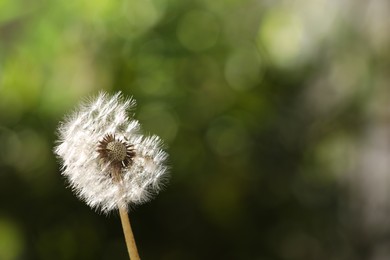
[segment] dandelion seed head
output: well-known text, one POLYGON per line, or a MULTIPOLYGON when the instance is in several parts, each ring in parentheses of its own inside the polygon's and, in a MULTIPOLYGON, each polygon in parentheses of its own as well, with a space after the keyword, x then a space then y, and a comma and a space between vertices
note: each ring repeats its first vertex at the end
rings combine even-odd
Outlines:
POLYGON ((108 134, 100 141, 98 147, 97 151, 99 152, 99 156, 102 162, 103 163, 107 163, 111 165, 114 169, 112 170, 120 171, 122 167, 127 167, 132 163, 134 158, 136 154, 134 148, 133 150, 133 145, 129 144, 126 142, 115 139, 115 136, 111 134, 108 134))
POLYGON ((167 173, 166 160, 168 155, 162 149, 162 142, 158 136, 145 136, 140 133, 140 126, 137 120, 130 118, 129 114, 134 108, 136 104, 134 99, 125 99, 120 93, 110 96, 101 92, 96 98, 83 103, 61 123, 58 129, 58 144, 55 148, 55 153, 60 159, 62 164, 61 173, 68 181, 70 186, 77 196, 83 200, 91 207, 106 213, 119 207, 125 207, 129 204, 138 204, 146 202, 161 189, 167 173))

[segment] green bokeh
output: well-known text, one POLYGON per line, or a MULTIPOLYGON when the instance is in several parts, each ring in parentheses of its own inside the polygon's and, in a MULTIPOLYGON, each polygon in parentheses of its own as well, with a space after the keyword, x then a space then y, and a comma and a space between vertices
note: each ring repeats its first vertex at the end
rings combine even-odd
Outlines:
POLYGON ((142 259, 383 259, 387 259, 390 227, 376 218, 370 222, 370 203, 382 202, 372 214, 379 216, 388 213, 384 197, 369 196, 373 201, 364 198, 368 194, 376 194, 375 187, 367 190, 364 182, 358 182, 367 174, 374 174, 381 169, 390 174, 389 165, 376 166, 375 159, 389 156, 390 150, 381 146, 381 136, 389 135, 389 85, 390 39, 388 7, 386 0, 338 3, 331 1, 204 1, 156 0, 90 1, 0 1, 0 259, 126 259, 127 255, 118 214, 106 216, 95 213, 73 195, 60 174, 58 161, 52 153, 58 122, 81 100, 102 90, 134 96, 138 103, 135 117, 142 123, 144 132, 158 134, 165 140, 170 157, 171 177, 167 188, 150 203, 135 207, 130 215, 142 259), (360 165, 372 165, 362 171, 360 165))

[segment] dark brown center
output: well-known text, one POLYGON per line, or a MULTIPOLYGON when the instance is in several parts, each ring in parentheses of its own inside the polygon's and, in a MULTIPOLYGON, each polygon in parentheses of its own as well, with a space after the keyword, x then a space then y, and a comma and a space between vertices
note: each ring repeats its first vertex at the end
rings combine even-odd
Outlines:
POLYGON ((110 134, 105 135, 98 145, 97 151, 99 154, 99 156, 103 163, 108 163, 113 167, 119 170, 120 169, 125 168, 132 164, 133 160, 135 156, 135 150, 133 149, 133 145, 128 144, 127 142, 116 139, 114 135, 110 134))

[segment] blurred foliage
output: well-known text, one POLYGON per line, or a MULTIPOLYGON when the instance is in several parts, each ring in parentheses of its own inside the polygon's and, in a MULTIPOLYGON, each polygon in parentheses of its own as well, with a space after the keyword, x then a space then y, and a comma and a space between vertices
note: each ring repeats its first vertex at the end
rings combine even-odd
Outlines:
POLYGON ((365 1, 299 0, 295 1, 205 0, 40 1, 0 1, 0 169, 0 259, 127 259, 127 254, 118 216, 114 214, 107 217, 95 213, 74 196, 59 173, 58 162, 52 153, 58 123, 80 100, 103 89, 112 92, 120 90, 136 98, 138 105, 135 117, 143 124, 144 131, 158 134, 166 141, 170 155, 171 180, 165 191, 150 203, 134 208, 130 215, 142 259, 370 259, 374 240, 363 238, 359 223, 351 220, 349 182, 358 161, 357 149, 365 129, 372 124, 389 116, 390 8, 387 0, 365 1))

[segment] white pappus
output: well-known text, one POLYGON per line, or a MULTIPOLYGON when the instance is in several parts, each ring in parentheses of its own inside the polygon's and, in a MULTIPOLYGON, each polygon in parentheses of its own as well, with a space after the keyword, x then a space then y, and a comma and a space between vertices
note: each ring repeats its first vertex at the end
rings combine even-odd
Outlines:
POLYGON ((168 155, 162 148, 162 140, 157 136, 145 136, 140 133, 140 126, 137 120, 129 117, 128 113, 135 108, 135 99, 125 99, 120 92, 112 96, 102 92, 97 97, 82 104, 59 125, 58 132, 59 137, 54 152, 60 159, 62 164, 61 171, 62 175, 66 177, 75 194, 93 208, 107 213, 120 207, 127 209, 128 205, 144 203, 160 190, 167 175, 167 169, 166 162, 168 155))

